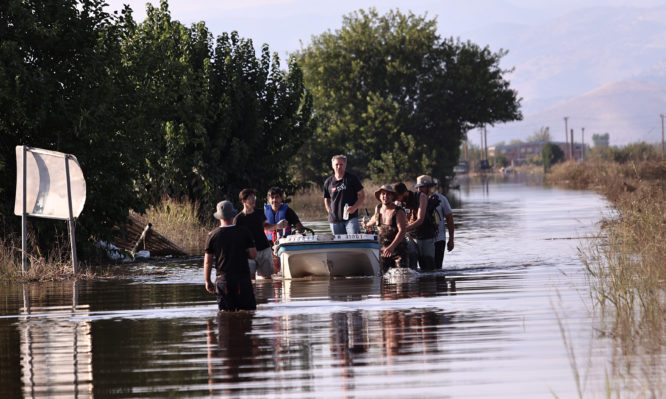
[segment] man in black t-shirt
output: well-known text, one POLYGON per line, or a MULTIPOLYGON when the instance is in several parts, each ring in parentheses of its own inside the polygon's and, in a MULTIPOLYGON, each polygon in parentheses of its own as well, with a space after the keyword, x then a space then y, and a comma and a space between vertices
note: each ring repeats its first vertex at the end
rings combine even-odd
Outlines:
POLYGON ((246 310, 256 310, 256 303, 247 259, 256 259, 257 253, 252 235, 246 227, 232 224, 236 211, 230 201, 222 201, 217 204, 217 210, 214 214, 215 218, 220 220, 220 226, 210 232, 206 241, 204 261, 204 269, 205 287, 208 292, 217 294, 218 309, 227 311, 246 310), (212 282, 210 274, 214 264, 216 271, 216 283, 212 282))
POLYGON ((345 155, 336 155, 332 157, 332 167, 334 171, 334 175, 327 178, 324 184, 324 201, 327 212, 331 230, 335 234, 355 234, 360 232, 360 226, 358 220, 358 209, 362 206, 365 196, 362 183, 357 176, 346 172, 347 161, 345 155), (345 218, 344 205, 348 205, 347 213, 349 217, 345 218))
POLYGON ((255 209, 256 201, 256 190, 252 189, 244 189, 239 193, 239 198, 243 204, 243 210, 234 218, 234 223, 238 225, 247 227, 253 235, 257 252, 257 259, 249 261, 250 275, 253 280, 256 274, 264 278, 271 278, 274 271, 271 244, 266 237, 263 230, 271 230, 283 228, 287 225, 287 220, 281 220, 275 223, 269 223, 264 213, 259 210, 255 209))

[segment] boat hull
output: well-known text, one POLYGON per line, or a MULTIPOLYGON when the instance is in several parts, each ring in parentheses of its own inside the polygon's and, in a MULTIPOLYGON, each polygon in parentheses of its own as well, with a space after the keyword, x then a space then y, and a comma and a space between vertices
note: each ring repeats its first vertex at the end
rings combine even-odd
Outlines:
POLYGON ((325 277, 373 276, 380 275, 379 254, 379 245, 376 240, 367 239, 348 239, 339 237, 333 240, 312 240, 308 242, 293 241, 279 244, 278 253, 284 278, 325 277))

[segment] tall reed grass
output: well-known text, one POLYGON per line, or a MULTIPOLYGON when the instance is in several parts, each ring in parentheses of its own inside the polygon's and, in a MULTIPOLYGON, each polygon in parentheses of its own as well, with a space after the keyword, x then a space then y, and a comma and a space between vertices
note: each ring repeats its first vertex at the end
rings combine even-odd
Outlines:
POLYGON ((22 272, 21 237, 11 234, 0 238, 0 280, 17 281, 45 281, 69 279, 74 277, 68 238, 61 236, 53 237, 56 242, 48 254, 41 253, 39 249, 34 243, 33 237, 28 235, 28 245, 30 249, 27 253, 27 257, 28 263, 26 272, 22 272))
POLYGON ((610 371, 615 380, 628 378, 643 393, 635 397, 661 397, 664 389, 663 377, 664 373, 663 351, 666 344, 666 337, 663 333, 666 321, 666 162, 634 162, 620 163, 599 161, 591 163, 567 163, 556 166, 547 178, 549 183, 566 185, 570 187, 594 189, 606 196, 614 204, 617 214, 605 220, 603 230, 598 239, 580 249, 585 262, 592 297, 602 314, 602 333, 612 337, 617 343, 617 355, 622 361, 614 362, 610 371))
POLYGON ((134 215, 146 223, 150 222, 154 230, 164 236, 177 245, 192 254, 203 254, 207 233, 220 223, 211 216, 207 217, 201 217, 199 213, 199 203, 195 201, 193 202, 187 199, 179 200, 167 197, 163 197, 159 204, 152 207, 143 215, 134 215))

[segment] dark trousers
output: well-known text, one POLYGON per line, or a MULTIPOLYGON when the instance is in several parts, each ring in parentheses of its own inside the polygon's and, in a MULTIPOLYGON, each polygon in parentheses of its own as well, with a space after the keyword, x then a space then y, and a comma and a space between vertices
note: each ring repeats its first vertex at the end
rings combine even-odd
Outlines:
POLYGON ((256 310, 256 301, 254 293, 254 289, 249 275, 236 276, 232 275, 227 275, 216 281, 216 287, 217 301, 219 310, 229 311, 246 310, 256 310))
POLYGON ((442 268, 443 268, 443 264, 444 256, 446 248, 446 240, 441 240, 443 241, 436 241, 435 244, 435 270, 442 268))

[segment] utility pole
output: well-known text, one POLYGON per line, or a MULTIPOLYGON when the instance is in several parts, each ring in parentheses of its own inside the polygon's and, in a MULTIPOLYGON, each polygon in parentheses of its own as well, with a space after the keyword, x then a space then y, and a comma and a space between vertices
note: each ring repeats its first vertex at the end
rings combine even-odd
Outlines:
POLYGON ((485 148, 483 131, 483 127, 480 127, 479 129, 480 137, 480 141, 481 145, 479 157, 480 162, 481 166, 483 164, 484 154, 485 153, 484 148, 485 148))
POLYGON ((585 162, 585 146, 584 135, 585 127, 582 127, 582 154, 581 161, 585 162))
POLYGON ((487 136, 487 129, 485 125, 483 127, 484 138, 485 148, 485 159, 488 160, 488 153, 487 136))
POLYGON ((570 144, 570 148, 571 160, 574 160, 575 162, 574 151, 574 128, 570 129, 571 139, 570 144))
POLYGON ((663 162, 664 158, 664 114, 658 115, 661 116, 661 159, 663 162))
MULTIPOLYGON (((567 151, 569 147, 568 142, 568 117, 565 116, 564 118, 565 126, 565 152, 567 151)), ((566 153, 565 155, 567 155, 566 153)))

